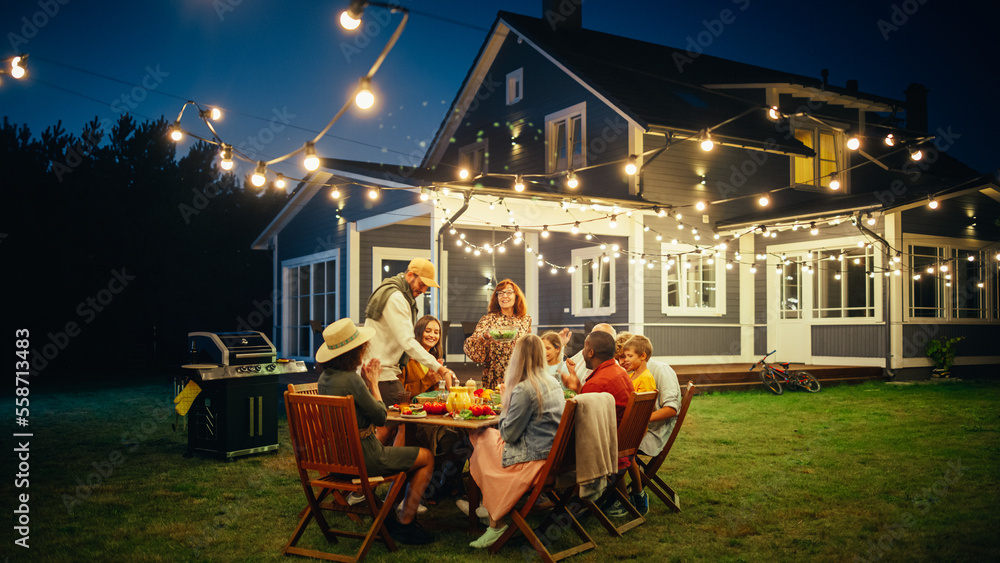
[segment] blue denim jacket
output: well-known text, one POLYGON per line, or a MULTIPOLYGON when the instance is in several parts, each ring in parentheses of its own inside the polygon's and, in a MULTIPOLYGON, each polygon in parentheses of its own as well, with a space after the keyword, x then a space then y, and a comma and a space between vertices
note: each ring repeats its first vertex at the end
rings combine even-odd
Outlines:
POLYGON ((506 467, 523 462, 545 459, 550 451, 565 405, 564 394, 558 382, 552 377, 544 377, 540 379, 541 403, 541 411, 538 407, 540 397, 535 394, 534 386, 529 381, 523 381, 515 386, 511 394, 510 404, 502 413, 499 429, 505 443, 502 456, 502 466, 506 467))

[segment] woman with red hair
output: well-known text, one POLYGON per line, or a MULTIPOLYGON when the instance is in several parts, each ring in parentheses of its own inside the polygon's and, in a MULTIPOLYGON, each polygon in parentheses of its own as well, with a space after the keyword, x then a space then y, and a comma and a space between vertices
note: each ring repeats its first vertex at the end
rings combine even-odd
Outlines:
POLYGON ((483 387, 495 389, 503 380, 516 339, 531 333, 531 318, 528 314, 524 295, 521 289, 510 279, 504 279, 497 284, 488 307, 488 313, 481 318, 474 332, 464 343, 465 354, 475 362, 483 364, 483 387), (508 331, 516 329, 516 337, 496 340, 489 335, 491 331, 508 331))

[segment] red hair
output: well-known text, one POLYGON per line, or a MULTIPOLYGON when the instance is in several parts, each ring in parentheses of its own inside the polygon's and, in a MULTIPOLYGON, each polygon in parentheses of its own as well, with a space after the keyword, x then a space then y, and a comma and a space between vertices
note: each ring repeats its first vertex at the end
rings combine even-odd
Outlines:
POLYGON ((515 302, 513 308, 514 315, 518 317, 522 317, 526 314, 527 310, 525 302, 525 297, 522 291, 516 283, 509 279, 504 279, 497 284, 490 301, 488 309, 489 313, 501 314, 501 309, 498 302, 498 298, 497 294, 508 286, 515 292, 515 302))

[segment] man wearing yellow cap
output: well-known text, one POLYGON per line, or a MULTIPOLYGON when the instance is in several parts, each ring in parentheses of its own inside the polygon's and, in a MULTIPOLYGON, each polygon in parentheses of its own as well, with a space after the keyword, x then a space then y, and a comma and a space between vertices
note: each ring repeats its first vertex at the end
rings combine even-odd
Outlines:
MULTIPOLYGON (((416 299, 431 287, 441 288, 435 279, 436 271, 435 266, 428 259, 416 258, 410 262, 406 272, 384 279, 369 298, 365 311, 365 326, 376 330, 371 342, 372 355, 382 363, 379 378, 379 389, 387 405, 399 404, 403 388, 400 378, 401 368, 411 357, 428 368, 428 373, 445 380, 448 387, 453 383, 454 372, 440 364, 436 358, 426 351, 414 336, 414 324, 417 318, 416 299)), ((384 438, 390 433, 380 427, 380 438, 384 438)))

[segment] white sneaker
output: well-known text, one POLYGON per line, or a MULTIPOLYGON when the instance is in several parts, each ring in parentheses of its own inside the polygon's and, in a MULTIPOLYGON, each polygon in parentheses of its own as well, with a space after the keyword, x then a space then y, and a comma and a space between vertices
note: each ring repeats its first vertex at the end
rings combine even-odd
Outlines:
MULTIPOLYGON (((476 515, 484 525, 489 525, 489 513, 483 506, 479 506, 476 510, 476 515)), ((463 514, 467 516, 469 515, 469 501, 462 499, 456 500, 456 505, 463 514)))
POLYGON ((353 506, 367 501, 364 495, 351 492, 346 498, 348 505, 353 506))
MULTIPOLYGON (((420 515, 424 514, 429 510, 424 504, 420 504, 417 510, 417 514, 420 515)), ((405 499, 397 505, 397 513, 402 513, 405 499)))

